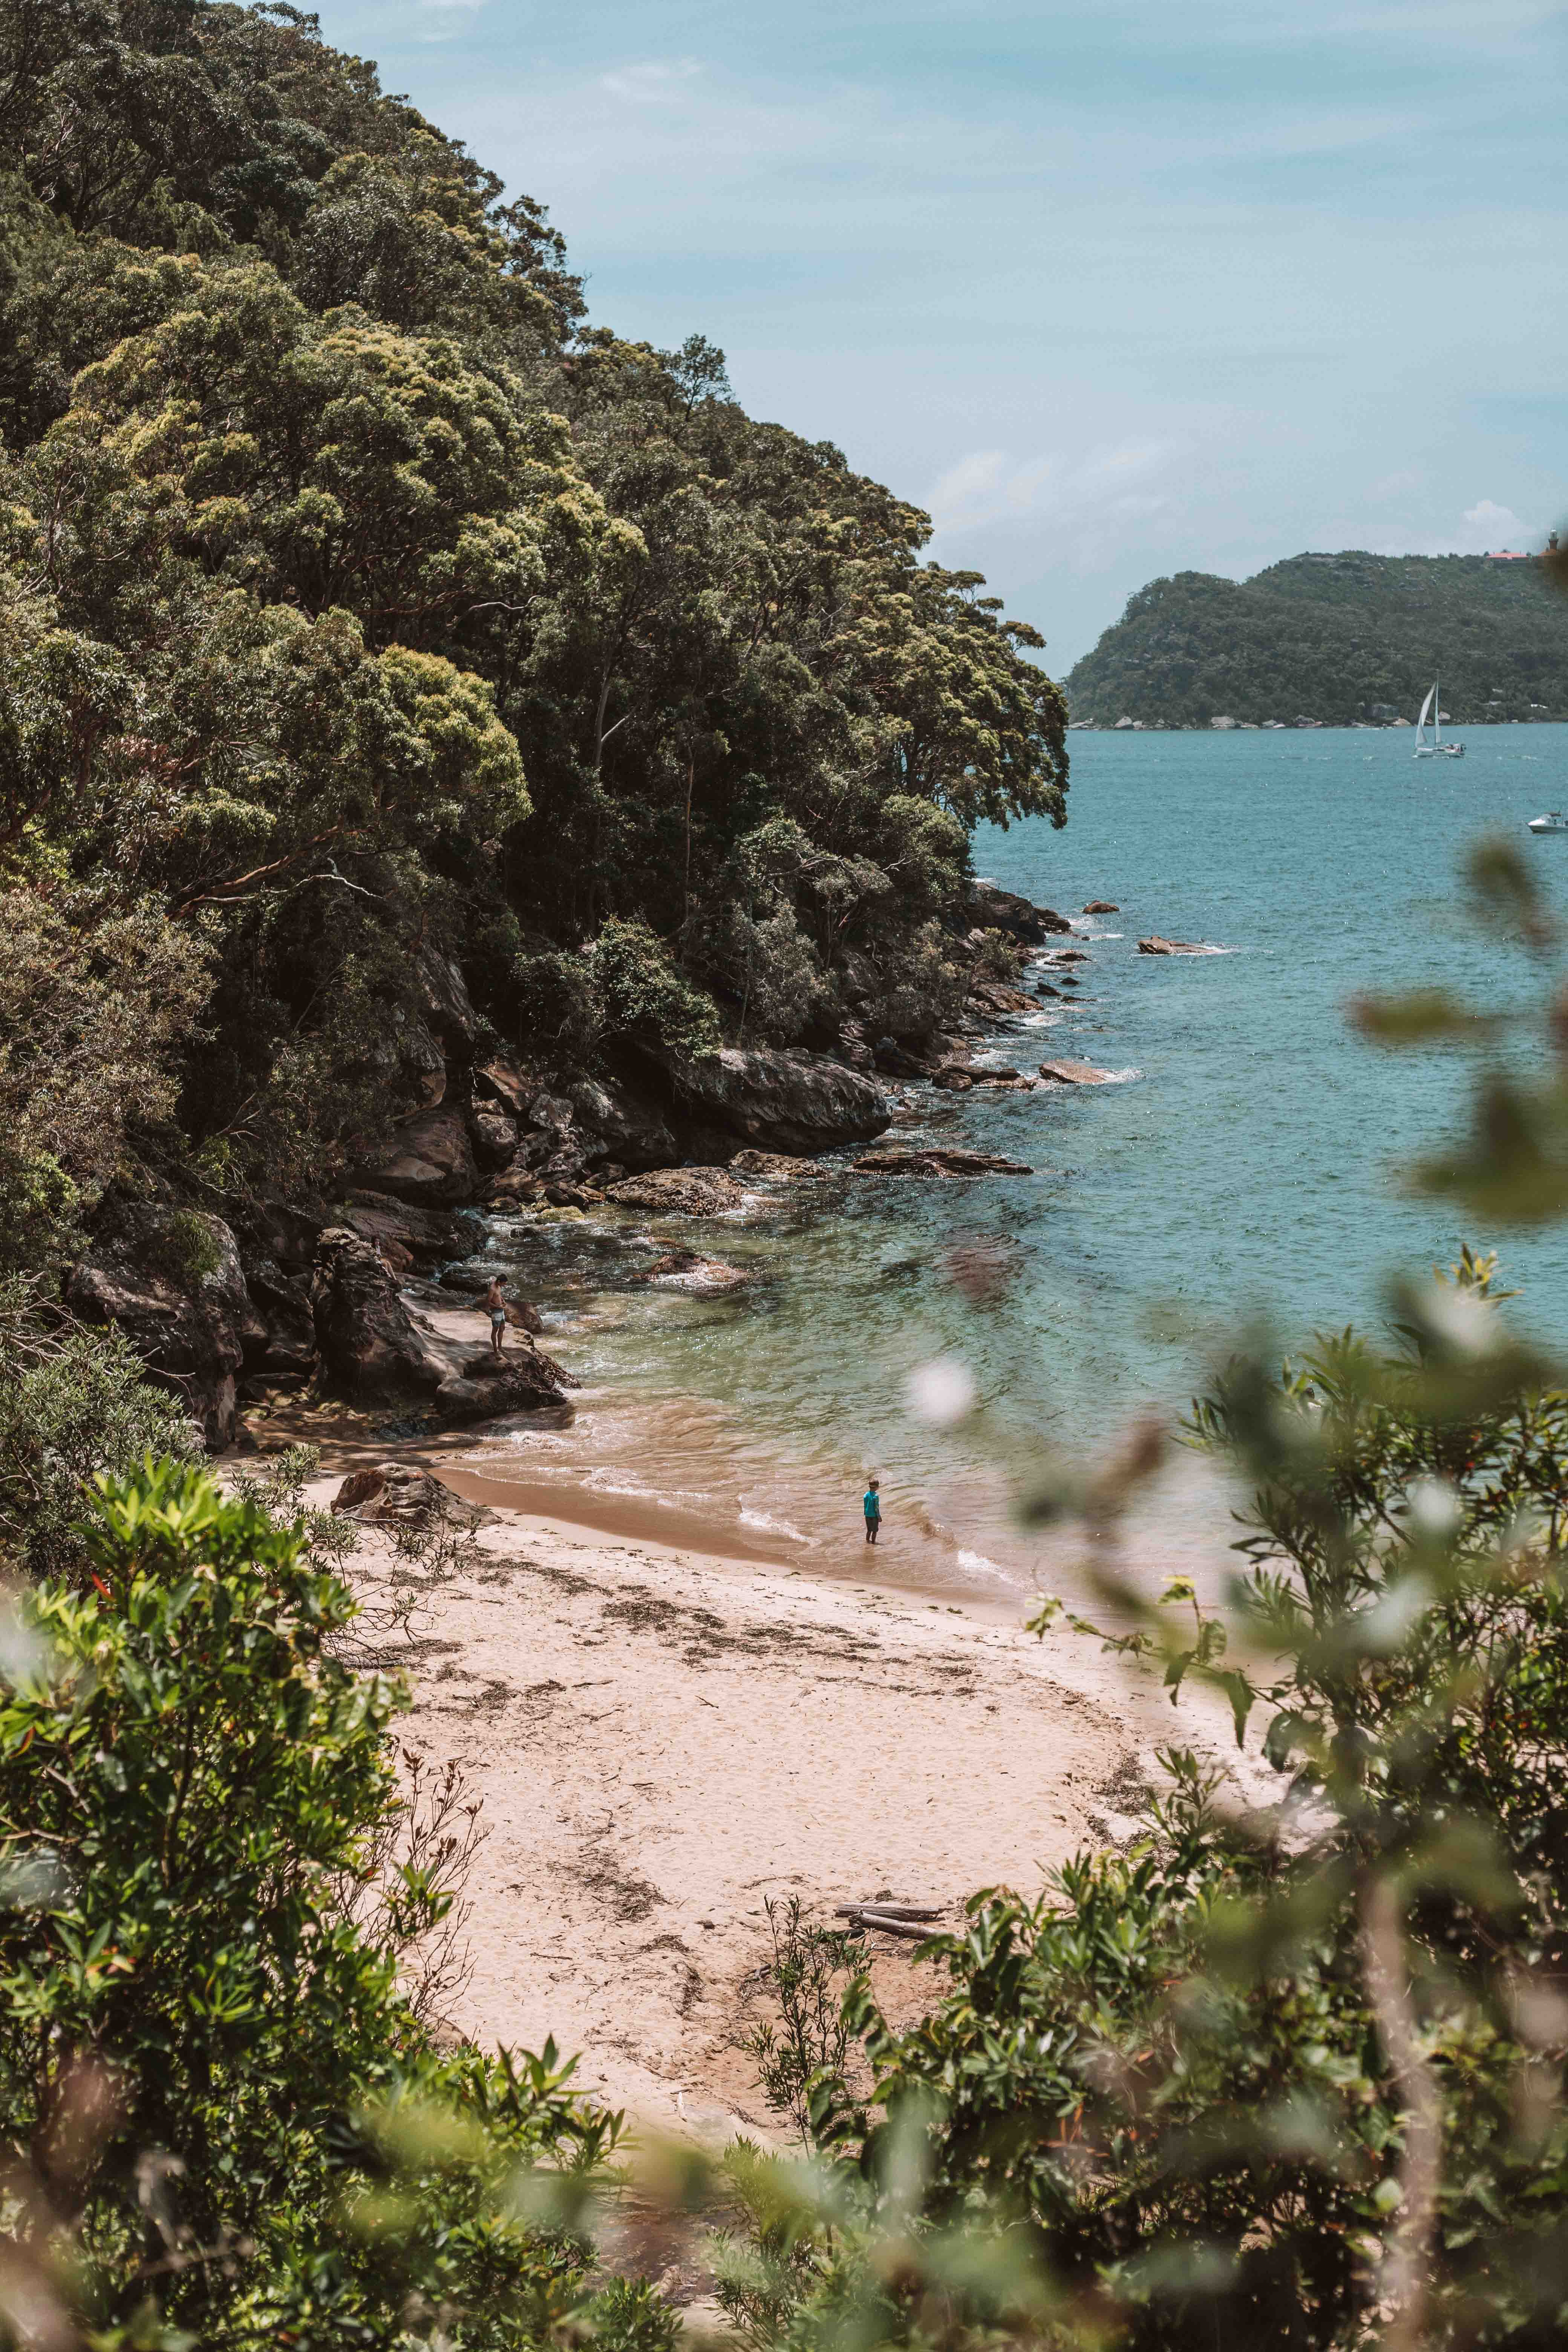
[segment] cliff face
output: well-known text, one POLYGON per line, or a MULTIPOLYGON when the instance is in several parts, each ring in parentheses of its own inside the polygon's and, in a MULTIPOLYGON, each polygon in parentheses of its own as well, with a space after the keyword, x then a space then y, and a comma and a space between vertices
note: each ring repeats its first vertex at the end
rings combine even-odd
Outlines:
POLYGON ((1568 625, 1537 563, 1476 557, 1388 558, 1352 552, 1336 555, 1304 554, 1268 568, 1244 583, 1193 572, 1153 582, 1132 596, 1123 615, 1066 681, 1071 718, 1110 727, 1125 716, 1155 726, 1205 725, 1217 715, 1260 722, 1309 718, 1338 725, 1415 713, 1436 672, 1441 673, 1445 708, 1460 722, 1568 717, 1568 625))

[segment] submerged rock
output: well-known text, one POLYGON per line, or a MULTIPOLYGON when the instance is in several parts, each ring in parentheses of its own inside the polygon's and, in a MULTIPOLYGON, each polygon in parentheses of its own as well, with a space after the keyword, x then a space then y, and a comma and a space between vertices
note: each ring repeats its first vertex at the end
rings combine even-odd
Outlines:
POLYGON ((730 1163, 731 1170, 746 1174, 793 1180, 823 1180, 827 1172, 812 1159, 776 1153, 748 1148, 736 1154, 730 1163))
POLYGON ((1064 1058, 1039 1065, 1039 1075, 1044 1078, 1064 1085, 1098 1085, 1110 1082, 1116 1074, 1079 1060, 1064 1058))
POLYGON ((1086 915, 1113 913, 1121 911, 1117 903, 1096 899, 1086 903, 1081 911, 1086 915))
POLYGON ((876 1137, 889 1123, 883 1088, 869 1077, 825 1056, 796 1050, 726 1047, 713 1055, 698 1057, 670 1056, 665 1065, 682 1109, 725 1129, 751 1146, 790 1154, 805 1154, 876 1137))
POLYGON ((745 1270, 724 1261, 685 1250, 676 1250, 658 1259, 647 1270, 647 1279, 676 1284, 698 1296, 721 1296, 747 1286, 753 1277, 745 1270))
POLYGON ((741 1208, 745 1201, 745 1188, 723 1168, 692 1167, 660 1170, 633 1176, 611 1187, 606 1197, 618 1205, 652 1213, 709 1217, 741 1208))
POLYGON ((905 1176, 932 1178, 957 1178, 995 1173, 1027 1175, 1035 1172, 1031 1167, 999 1155, 942 1148, 889 1150, 862 1157, 853 1163, 857 1173, 870 1176, 905 1176))

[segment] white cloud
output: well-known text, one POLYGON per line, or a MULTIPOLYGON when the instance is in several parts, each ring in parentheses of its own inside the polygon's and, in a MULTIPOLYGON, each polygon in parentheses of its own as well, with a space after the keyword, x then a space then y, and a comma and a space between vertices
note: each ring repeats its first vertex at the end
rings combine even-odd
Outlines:
POLYGON ((667 105, 678 100, 686 88, 703 70, 700 61, 691 58, 676 60, 647 60, 600 76, 600 87, 612 96, 637 105, 667 105))
POLYGON ((1473 549, 1459 551, 1488 552, 1499 548, 1516 547, 1536 536, 1531 527, 1523 521, 1509 508, 1490 499, 1483 499, 1464 512, 1465 536, 1477 541, 1473 549))
POLYGON ((1001 450, 977 450, 960 458, 941 476, 926 502, 939 530, 967 530, 992 525, 1042 520, 1073 530, 1145 518, 1164 509, 1171 494, 1158 484, 1178 453, 1174 441, 1146 438, 1097 446, 1074 458, 1053 453, 1016 463, 1001 450))

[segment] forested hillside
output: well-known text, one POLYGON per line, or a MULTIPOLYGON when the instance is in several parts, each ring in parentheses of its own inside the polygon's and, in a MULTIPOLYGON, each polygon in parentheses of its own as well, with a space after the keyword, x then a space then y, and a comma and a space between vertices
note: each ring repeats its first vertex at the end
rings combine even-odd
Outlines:
POLYGON ((974 820, 1064 812, 1063 701, 978 578, 922 562, 927 519, 819 444, 746 415, 707 341, 661 353, 587 320, 581 287, 542 208, 495 178, 293 8, 176 0, 0 0, 0 1092, 5 1259, 55 1263, 110 1192, 227 1204, 254 1188, 321 1198, 406 1115, 439 1099, 455 1033, 470 1059, 506 1046, 533 1071, 607 1069, 627 1045, 835 1045, 854 1002, 860 1034, 918 1030, 951 979, 974 820))
POLYGON ((1262 723, 1308 718, 1336 725, 1377 719, 1384 709, 1413 719, 1436 672, 1441 673, 1445 706, 1460 722, 1568 717, 1568 622, 1537 563, 1476 557, 1384 557, 1352 552, 1301 555, 1268 568, 1244 583, 1191 572, 1151 583, 1131 599, 1122 617, 1073 668, 1067 684, 1072 719, 1110 726, 1125 716, 1156 726, 1204 725, 1219 714, 1262 723))

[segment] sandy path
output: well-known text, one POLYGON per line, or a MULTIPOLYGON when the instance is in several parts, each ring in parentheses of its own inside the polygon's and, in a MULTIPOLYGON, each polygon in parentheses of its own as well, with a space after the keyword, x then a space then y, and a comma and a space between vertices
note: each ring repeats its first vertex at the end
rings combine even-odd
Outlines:
MULTIPOLYGON (((496 1510, 479 1534, 482 1566, 426 1596, 406 1661, 416 1696, 405 1736, 436 1764, 456 1758, 482 1798, 490 1834, 470 1882, 473 1977, 452 2021, 481 2040, 581 2052, 583 2085, 649 2122, 718 2137, 768 2126, 750 2061, 733 2048, 747 1979, 766 1950, 763 1896, 796 1895, 819 1917, 837 1902, 879 1895, 952 1906, 987 1883, 1037 1891, 1045 1870, 1081 1844, 1124 1833, 1155 1746, 1179 1727, 1152 1693, 1131 1693, 1118 1665, 1070 1634, 1048 1647, 994 1615, 496 1510)), ((940 1980, 913 1969, 906 1946, 878 1964, 878 1983, 893 2011, 911 2013, 940 1980)), ((369 1533, 354 1578, 372 1595, 385 1567, 379 1539, 369 1533)))

